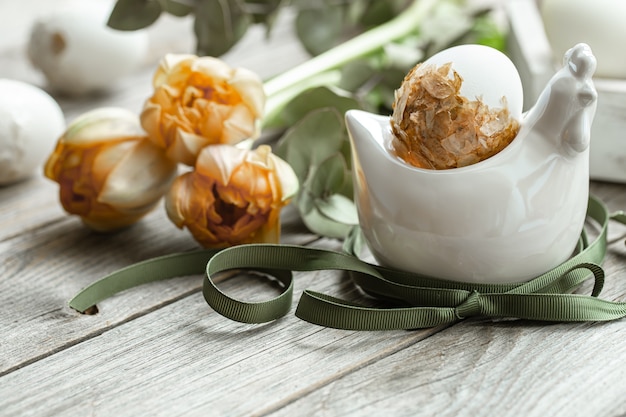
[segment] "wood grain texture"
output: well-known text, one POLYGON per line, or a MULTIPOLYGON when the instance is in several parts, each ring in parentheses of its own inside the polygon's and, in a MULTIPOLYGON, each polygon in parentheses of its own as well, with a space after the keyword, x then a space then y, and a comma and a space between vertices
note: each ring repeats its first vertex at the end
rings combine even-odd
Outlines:
MULTIPOLYGON (((245 416, 266 413, 319 388, 340 377, 370 364, 419 341, 438 329, 409 332, 402 331, 373 333, 343 331, 323 328, 300 321, 292 315, 267 325, 249 325, 232 322, 210 311, 200 294, 193 294, 149 314, 118 326, 95 337, 3 376, 0 386, 0 410, 7 415, 33 416, 90 415, 139 415, 142 410, 151 409, 150 415, 214 415, 245 416)), ((296 299, 305 287, 352 298, 360 298, 353 286, 337 272, 297 274, 296 299)), ((246 297, 255 287, 248 282, 223 282, 222 289, 234 296, 246 297)))
POLYGON ((606 416, 623 416, 626 412, 626 371, 622 365, 626 350, 626 325, 623 321, 604 324, 536 324, 519 321, 488 322, 468 321, 448 329, 328 385, 276 412, 271 416, 315 415, 320 416, 352 416, 375 415, 414 416, 606 416))
MULTIPOLYGON (((158 256, 195 249, 197 245, 186 231, 177 230, 165 217, 164 210, 157 210, 133 227, 115 234, 103 235, 89 231, 77 219, 67 217, 0 242, 0 314, 4 335, 0 347, 0 375, 116 326, 200 290, 203 276, 184 277, 146 285, 99 304, 100 314, 93 316, 81 315, 69 308, 66 303, 82 288, 106 274, 140 261, 158 256)), ((302 227, 295 210, 288 210, 283 217, 285 243, 304 244, 317 239, 302 227)))

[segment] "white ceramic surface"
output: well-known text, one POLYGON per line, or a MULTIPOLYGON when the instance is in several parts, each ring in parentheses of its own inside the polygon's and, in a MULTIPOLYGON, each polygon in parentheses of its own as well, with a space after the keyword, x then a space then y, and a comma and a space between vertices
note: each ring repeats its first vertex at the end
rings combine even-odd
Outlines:
POLYGON ((552 268, 571 256, 584 222, 588 196, 590 127, 595 111, 597 97, 591 78, 595 65, 595 59, 586 45, 578 45, 569 51, 563 67, 548 83, 534 106, 524 116, 519 134, 510 145, 497 155, 471 166, 441 171, 419 169, 407 165, 390 152, 392 136, 388 117, 354 110, 347 113, 346 118, 352 149, 356 200, 360 224, 372 253, 381 264, 445 279, 490 283, 526 281, 552 268))

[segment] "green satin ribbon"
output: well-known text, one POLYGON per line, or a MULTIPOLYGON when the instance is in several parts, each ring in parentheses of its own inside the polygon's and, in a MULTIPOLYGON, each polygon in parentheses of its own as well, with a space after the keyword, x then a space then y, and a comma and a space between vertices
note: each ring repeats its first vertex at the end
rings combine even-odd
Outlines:
POLYGON ((511 318, 558 322, 615 320, 626 316, 626 303, 608 301, 599 298, 604 282, 604 272, 600 265, 605 257, 608 225, 610 219, 626 224, 626 214, 620 212, 609 214, 607 207, 592 195, 589 199, 587 215, 601 226, 599 235, 590 243, 583 229, 574 256, 559 266, 527 282, 511 284, 480 284, 449 281, 401 271, 368 263, 358 258, 362 239, 359 228, 355 228, 344 243, 344 251, 340 252, 290 245, 257 244, 236 246, 218 251, 204 250, 170 255, 145 261, 112 273, 84 289, 70 301, 70 307, 83 312, 103 300, 123 290, 153 281, 187 275, 206 273, 203 288, 204 299, 217 312, 233 320, 248 323, 263 323, 283 317, 291 310, 293 287, 292 271, 341 270, 348 271, 355 283, 369 295, 389 301, 389 308, 371 308, 309 290, 304 291, 295 314, 305 321, 328 327, 357 330, 417 329, 455 322, 468 317, 511 318), (284 284, 280 296, 261 302, 246 302, 232 298, 217 287, 213 279, 218 273, 239 269, 251 269, 271 276, 284 284), (594 285, 591 295, 570 294, 589 277, 594 277, 594 285))

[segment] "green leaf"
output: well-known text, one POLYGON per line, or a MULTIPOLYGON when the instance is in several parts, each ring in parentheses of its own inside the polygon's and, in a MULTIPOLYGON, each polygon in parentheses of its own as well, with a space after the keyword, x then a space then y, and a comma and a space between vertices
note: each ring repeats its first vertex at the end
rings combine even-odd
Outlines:
POLYGON ((298 210, 304 223, 309 230, 321 236, 342 239, 346 237, 353 225, 338 222, 323 214, 315 204, 316 199, 312 198, 308 193, 304 192, 299 195, 297 203, 298 210))
POLYGON ((308 2, 304 7, 300 9, 297 15, 295 23, 296 33, 301 43, 308 52, 313 55, 318 55, 338 44, 342 41, 344 26, 345 10, 340 4, 327 2, 308 2))
POLYGON ((301 213, 302 220, 308 229, 312 232, 321 236, 340 239, 345 238, 353 226, 348 224, 337 222, 327 217, 318 210, 316 208, 305 213, 301 213))
POLYGON ((255 24, 263 24, 266 28, 266 36, 269 36, 280 11, 289 1, 287 0, 245 0, 246 4, 246 10, 248 10, 255 24))
POLYGON ((349 92, 337 88, 323 87, 317 87, 305 91, 296 97, 285 106, 280 116, 281 121, 286 125, 292 125, 300 120, 307 114, 316 109, 325 108, 332 108, 342 115, 348 110, 361 108, 359 102, 352 97, 349 92))
POLYGON ((286 160, 293 168, 301 183, 305 182, 312 167, 316 167, 327 158, 342 149, 345 135, 345 130, 342 116, 336 109, 324 108, 311 112, 299 122, 285 132, 278 144, 276 154, 286 160))
POLYGON ((354 25, 361 21, 363 14, 367 13, 367 9, 371 7, 371 0, 351 0, 347 6, 346 16, 346 20, 352 25, 354 25))
POLYGON ((395 17, 399 10, 391 1, 370 0, 366 2, 367 6, 363 7, 358 20, 365 28, 368 28, 380 25, 395 17))
POLYGON ((118 0, 115 5, 106 24, 112 28, 118 30, 130 31, 142 29, 151 25, 158 19, 162 11, 161 4, 156 0, 118 0))
POLYGON ((361 108, 368 111, 381 114, 390 113, 395 91, 400 85, 407 71, 417 63, 415 62, 408 68, 402 68, 396 67, 396 63, 385 59, 383 63, 370 59, 363 59, 348 63, 342 69, 342 75, 339 87, 350 91, 355 102, 358 102, 361 108))
POLYGON ((295 203, 306 226, 313 232, 320 235, 336 238, 342 238, 346 236, 351 226, 358 223, 355 207, 348 196, 352 197, 352 186, 351 177, 346 160, 349 156, 349 146, 342 117, 335 109, 326 108, 313 111, 286 133, 279 143, 276 153, 284 158, 293 168, 301 183, 301 187, 295 203))
POLYGON ((328 195, 334 194, 343 188, 348 173, 343 155, 340 153, 335 153, 324 160, 317 166, 314 169, 310 179, 304 186, 308 189, 313 196, 323 198, 328 195))
POLYGON ((340 194, 334 194, 322 199, 316 199, 314 203, 322 215, 338 223, 349 225, 354 225, 358 224, 358 216, 355 204, 350 198, 340 194))
POLYGON ((347 168, 346 162, 342 153, 336 153, 325 160, 318 165, 311 176, 310 180, 303 184, 304 191, 311 195, 314 198, 313 203, 317 210, 326 217, 336 222, 354 225, 358 223, 358 218, 356 214, 356 209, 351 199, 352 195, 347 196, 342 194, 346 187, 346 183, 351 184, 351 175, 347 168))
POLYGON ((221 56, 232 48, 243 36, 247 30, 250 24, 250 17, 244 10, 239 0, 204 0, 196 3, 194 27, 197 43, 196 49, 198 55, 221 56))
POLYGON ((193 3, 189 0, 163 0, 163 10, 168 13, 174 16, 179 17, 183 17, 188 15, 194 11, 193 3))
POLYGON ((389 68, 379 72, 376 82, 370 93, 366 95, 365 99, 370 105, 374 107, 375 112, 382 114, 392 112, 392 105, 395 99, 395 91, 399 88, 406 73, 407 72, 397 68, 389 68), (370 95, 375 95, 375 101, 371 99, 370 95))
POLYGON ((338 87, 349 91, 353 92, 355 91, 369 80, 376 75, 376 70, 368 60, 360 59, 348 63, 341 68, 341 81, 338 87))

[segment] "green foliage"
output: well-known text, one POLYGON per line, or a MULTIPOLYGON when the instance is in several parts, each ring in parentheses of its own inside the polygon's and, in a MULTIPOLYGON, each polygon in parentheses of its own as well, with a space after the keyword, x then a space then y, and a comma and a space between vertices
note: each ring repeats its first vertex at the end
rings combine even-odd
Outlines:
POLYGON ((306 90, 297 96, 286 105, 279 116, 279 122, 285 126, 290 126, 296 123, 313 110, 330 107, 335 109, 340 114, 344 114, 347 110, 361 107, 359 103, 350 92, 334 87, 317 87, 306 90))
POLYGON ((313 1, 302 0, 294 2, 297 12, 295 24, 296 33, 303 47, 312 55, 318 55, 373 27, 380 25, 394 18, 406 5, 406 1, 355 0, 347 1, 325 0, 313 1))
POLYGON ((193 9, 189 0, 185 1, 186 0, 166 0, 161 2, 163 10, 164 11, 174 16, 179 17, 183 17, 191 13, 193 9))
POLYGON ((253 23, 266 25, 267 33, 269 35, 282 7, 288 4, 288 0, 246 0, 247 9, 250 13, 253 23))
MULTIPOLYGON (((318 72, 315 76, 327 76, 322 83, 311 83, 313 75, 303 84, 300 79, 293 90, 285 89, 277 91, 284 96, 264 120, 264 128, 287 128, 274 150, 292 166, 300 181, 300 190, 294 201, 306 226, 313 232, 323 236, 345 238, 358 220, 353 200, 350 146, 343 119, 346 110, 358 108, 381 114, 391 114, 395 90, 399 87, 406 73, 417 63, 442 49, 461 43, 480 43, 501 49, 505 47, 505 36, 488 9, 475 9, 467 2, 460 0, 440 0, 426 17, 408 28, 405 34, 394 42, 382 43, 351 60, 318 72)), ((155 22, 163 12, 178 16, 193 15, 198 55, 220 56, 238 43, 252 25, 263 24, 269 37, 273 25, 281 11, 287 4, 295 13, 294 29, 303 47, 312 55, 318 55, 369 29, 383 25, 397 16, 412 2, 405 0, 318 0, 118 0, 107 24, 120 30, 134 30, 146 27, 155 22)))
POLYGON ((196 2, 194 10, 195 15, 194 30, 197 42, 197 55, 215 56, 219 56, 225 53, 229 50, 243 37, 251 23, 251 16, 245 12, 242 2, 238 0, 214 0, 210 1, 200 1, 196 2))
POLYGON ((107 24, 114 29, 130 31, 142 29, 154 23, 160 16, 163 9, 161 3, 155 0, 118 0, 112 11, 107 24))
POLYGON ((287 131, 278 143, 276 153, 288 162, 293 168, 300 181, 300 190, 294 201, 306 226, 312 231, 320 235, 339 238, 344 238, 352 225, 358 224, 355 207, 352 201, 351 175, 348 156, 345 151, 349 145, 342 114, 336 108, 328 107, 308 112, 302 119, 287 131))
POLYGON ((265 24, 269 31, 285 1, 281 0, 117 0, 107 23, 111 28, 128 31, 143 29, 155 23, 163 12, 178 17, 183 17, 191 14, 195 17, 193 27, 196 40, 196 53, 200 55, 219 56, 229 51, 245 34, 250 26, 257 23, 265 24))
POLYGON ((317 55, 333 47, 340 43, 347 28, 344 24, 346 11, 343 5, 336 2, 328 1, 312 2, 310 7, 301 9, 298 14, 295 22, 295 26, 297 35, 305 49, 312 55, 317 55))
MULTIPOLYGON (((179 17, 194 15, 194 33, 196 37, 198 55, 219 56, 230 50, 245 34, 252 25, 259 24, 266 26, 268 36, 282 8, 289 7, 296 11, 295 31, 303 47, 312 55, 317 55, 367 30, 382 24, 397 16, 410 3, 405 0, 346 0, 342 1, 330 0, 309 1, 305 0, 117 0, 107 24, 111 27, 120 30, 137 30, 151 26, 164 12, 179 17)), ((411 47, 420 51, 422 56, 432 54, 446 45, 471 42, 487 44, 500 49, 504 47, 504 37, 501 30, 485 9, 475 10, 463 0, 442 0, 432 15, 419 27, 420 43, 411 47)))

